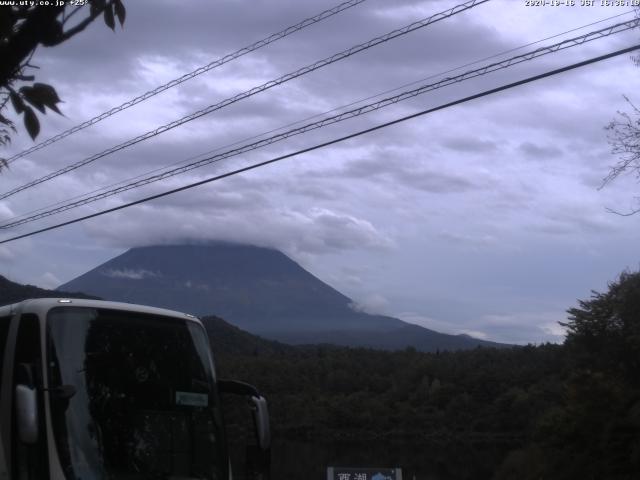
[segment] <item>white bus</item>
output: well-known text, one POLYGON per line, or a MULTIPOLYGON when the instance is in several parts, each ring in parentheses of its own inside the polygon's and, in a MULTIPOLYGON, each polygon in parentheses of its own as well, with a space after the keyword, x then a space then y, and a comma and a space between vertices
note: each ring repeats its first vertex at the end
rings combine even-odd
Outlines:
POLYGON ((268 478, 269 424, 266 401, 253 387, 240 382, 216 379, 208 337, 200 321, 193 316, 168 310, 121 303, 72 299, 33 299, 0 308, 0 480, 180 480, 193 479, 222 480, 232 477, 219 397, 224 392, 246 395, 252 407, 260 467, 253 471, 258 478, 268 478))

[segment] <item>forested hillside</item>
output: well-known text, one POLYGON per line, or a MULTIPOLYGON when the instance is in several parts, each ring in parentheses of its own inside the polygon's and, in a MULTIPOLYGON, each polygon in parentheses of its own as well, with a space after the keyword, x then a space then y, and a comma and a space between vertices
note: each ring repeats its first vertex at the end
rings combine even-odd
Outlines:
POLYGON ((53 298, 58 297, 75 298, 98 299, 99 297, 84 294, 77 292, 73 293, 43 289, 32 285, 24 285, 11 281, 0 275, 0 306, 14 303, 31 298, 45 298, 49 297, 53 298))
POLYGON ((399 352, 388 352, 372 350, 313 347, 286 353, 251 356, 217 355, 221 376, 233 376, 257 384, 269 396, 275 428, 285 435, 303 438, 434 438, 438 440, 460 436, 508 435, 520 441, 528 431, 530 419, 559 401, 565 350, 556 345, 510 349, 482 349, 455 353, 423 354, 411 349, 399 352))
MULTIPOLYGON (((492 464, 486 457, 477 459, 478 464, 456 475, 449 472, 441 478, 550 479, 633 479, 640 470, 640 381, 637 373, 640 361, 640 273, 625 274, 603 294, 596 294, 569 311, 568 336, 566 344, 436 353, 421 353, 411 349, 394 352, 317 346, 282 352, 256 353, 251 355, 218 353, 218 366, 222 376, 241 378, 257 385, 269 399, 275 437, 305 441, 340 442, 354 439, 363 444, 380 439, 389 445, 399 442, 407 448, 419 446, 426 452, 438 445, 466 443, 499 445, 492 464)), ((414 471, 419 471, 420 456, 412 458, 414 471)), ((451 461, 442 468, 458 468, 451 461)), ((230 417, 233 429, 238 416, 230 417)))

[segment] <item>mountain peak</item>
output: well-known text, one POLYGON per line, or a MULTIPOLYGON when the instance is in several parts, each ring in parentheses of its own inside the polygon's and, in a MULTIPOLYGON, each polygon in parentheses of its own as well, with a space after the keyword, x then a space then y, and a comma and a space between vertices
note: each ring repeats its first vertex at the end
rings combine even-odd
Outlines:
POLYGON ((280 251, 270 248, 224 242, 190 242, 186 244, 135 247, 58 288, 86 292, 109 300, 150 305, 181 311, 200 316, 216 315, 247 331, 270 338, 295 343, 329 343, 387 348, 403 348, 410 345, 424 349, 443 349, 468 348, 483 344, 481 340, 442 334, 386 316, 368 314, 352 308, 352 300, 313 275, 280 251))
POLYGON ((278 323, 297 321, 305 316, 329 318, 353 313, 349 307, 350 299, 309 273, 280 251, 268 248, 222 242, 210 244, 164 245, 135 247, 58 288, 63 289, 78 289, 114 300, 150 304, 176 309, 197 315, 214 314, 233 321, 243 328, 263 326, 270 330, 278 323))

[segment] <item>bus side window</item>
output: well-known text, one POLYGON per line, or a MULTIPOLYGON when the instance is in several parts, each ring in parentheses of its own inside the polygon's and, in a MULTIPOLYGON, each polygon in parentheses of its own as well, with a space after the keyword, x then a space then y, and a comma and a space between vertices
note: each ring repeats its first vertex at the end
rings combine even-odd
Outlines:
POLYGON ((6 340, 7 340, 9 328, 11 318, 9 315, 4 317, 0 317, 0 385, 3 375, 3 370, 6 340))
POLYGON ((19 373, 17 372, 19 364, 27 364, 31 366, 35 373, 36 367, 40 366, 39 362, 41 358, 40 347, 41 347, 40 336, 40 331, 39 320, 37 316, 32 314, 23 314, 21 317, 16 343, 14 381, 16 380, 15 375, 19 373))
POLYGON ((14 370, 14 389, 17 383, 31 383, 40 390, 38 405, 40 423, 39 427, 40 437, 35 445, 23 445, 17 438, 15 421, 13 428, 15 441, 14 446, 14 471, 20 474, 15 478, 34 479, 46 478, 46 445, 44 440, 45 434, 43 397, 41 390, 42 386, 41 363, 42 356, 41 349, 40 326, 38 316, 33 314, 22 314, 20 321, 16 344, 14 370))

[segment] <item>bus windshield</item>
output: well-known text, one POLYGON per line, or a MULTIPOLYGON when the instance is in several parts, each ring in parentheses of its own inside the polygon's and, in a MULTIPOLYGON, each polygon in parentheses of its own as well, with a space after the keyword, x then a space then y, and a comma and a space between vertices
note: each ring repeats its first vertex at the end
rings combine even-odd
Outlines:
POLYGON ((60 465, 67 479, 202 479, 219 480, 227 477, 228 462, 219 403, 216 392, 206 336, 202 327, 198 323, 182 319, 115 310, 78 307, 55 307, 47 315, 47 360, 53 429, 60 465))

